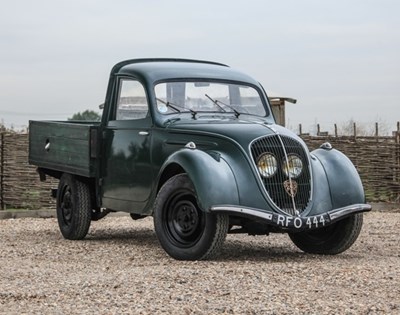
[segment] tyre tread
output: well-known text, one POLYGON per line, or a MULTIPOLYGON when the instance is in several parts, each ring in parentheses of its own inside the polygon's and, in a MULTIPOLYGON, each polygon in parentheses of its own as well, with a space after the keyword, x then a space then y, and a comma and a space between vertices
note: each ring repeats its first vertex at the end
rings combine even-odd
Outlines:
POLYGON ((91 204, 90 191, 88 185, 78 180, 76 182, 77 197, 78 219, 77 227, 74 232, 74 240, 79 240, 84 238, 87 234, 90 226, 91 220, 91 204))
POLYGON ((229 216, 225 214, 217 214, 216 221, 216 231, 211 244, 208 250, 200 259, 201 260, 205 260, 214 258, 218 253, 224 242, 229 228, 229 216))
POLYGON ((314 244, 305 232, 299 233, 295 233, 289 234, 289 236, 295 245, 304 252, 313 254, 334 255, 344 252, 352 246, 357 239, 361 231, 363 223, 363 213, 357 213, 350 217, 336 223, 334 223, 340 226, 336 226, 335 237, 328 237, 326 241, 321 240, 319 244, 314 244))

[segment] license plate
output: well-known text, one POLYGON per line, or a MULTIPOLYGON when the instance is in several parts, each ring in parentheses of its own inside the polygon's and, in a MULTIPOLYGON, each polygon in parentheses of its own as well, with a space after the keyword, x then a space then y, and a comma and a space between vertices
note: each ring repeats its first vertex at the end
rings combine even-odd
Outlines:
POLYGON ((279 214, 274 214, 273 218, 273 222, 278 226, 283 228, 294 229, 314 229, 323 227, 327 225, 330 221, 329 215, 325 214, 307 217, 295 217, 287 216, 279 214))

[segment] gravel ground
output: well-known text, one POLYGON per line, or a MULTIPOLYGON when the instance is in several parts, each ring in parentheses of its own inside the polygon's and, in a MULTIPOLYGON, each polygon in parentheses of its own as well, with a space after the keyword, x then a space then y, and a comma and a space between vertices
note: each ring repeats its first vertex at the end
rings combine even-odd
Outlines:
POLYGON ((92 224, 89 234, 84 241, 69 241, 62 239, 55 219, 20 219, 0 220, 0 314, 273 314, 400 314, 400 213, 371 212, 365 215, 363 231, 356 243, 345 253, 335 256, 305 255, 293 246, 286 235, 273 235, 267 236, 228 235, 220 256, 213 261, 185 262, 172 260, 160 247, 154 232, 151 218, 133 222, 128 216, 108 217, 92 224))

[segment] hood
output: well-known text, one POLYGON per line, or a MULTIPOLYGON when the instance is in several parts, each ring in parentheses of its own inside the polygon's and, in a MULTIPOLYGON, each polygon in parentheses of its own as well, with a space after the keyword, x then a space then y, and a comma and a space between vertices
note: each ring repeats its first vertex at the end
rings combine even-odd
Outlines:
POLYGON ((299 140, 298 136, 280 125, 273 124, 260 119, 251 120, 249 119, 242 119, 224 119, 212 120, 213 119, 182 120, 176 121, 167 128, 171 131, 183 131, 187 134, 206 134, 210 136, 224 136, 233 140, 242 145, 242 147, 247 147, 250 142, 257 138, 270 135, 277 134, 286 135, 299 140))

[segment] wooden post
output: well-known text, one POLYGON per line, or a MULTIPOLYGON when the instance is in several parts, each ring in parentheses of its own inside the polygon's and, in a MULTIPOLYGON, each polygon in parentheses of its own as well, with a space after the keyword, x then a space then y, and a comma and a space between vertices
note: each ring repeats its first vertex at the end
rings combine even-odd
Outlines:
POLYGON ((320 134, 320 124, 317 124, 317 136, 321 135, 320 134))
POLYGON ((339 137, 338 136, 337 124, 335 122, 334 127, 334 131, 335 137, 339 137))
POLYGON ((378 121, 377 123, 376 121, 375 126, 375 137, 378 137, 379 133, 378 121))
POLYGON ((356 122, 353 123, 354 138, 358 137, 357 136, 357 133, 356 122))
POLYGON ((300 122, 299 127, 299 134, 301 137, 302 133, 302 125, 300 122))

